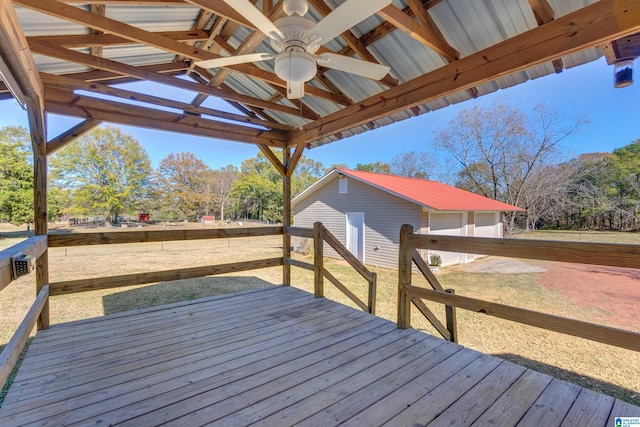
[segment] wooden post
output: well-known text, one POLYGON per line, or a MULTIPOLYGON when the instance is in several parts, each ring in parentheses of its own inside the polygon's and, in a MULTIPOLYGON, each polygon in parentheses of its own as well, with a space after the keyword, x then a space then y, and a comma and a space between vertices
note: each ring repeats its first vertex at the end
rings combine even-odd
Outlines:
POLYGON ((411 285, 412 261, 411 250, 408 239, 409 235, 413 233, 413 225, 403 224, 400 231, 399 254, 398 279, 398 307, 397 320, 398 328, 405 329, 411 326, 410 314, 411 306, 411 299, 407 292, 406 287, 411 285))
POLYGON ((291 152, 289 148, 285 148, 283 151, 283 164, 285 168, 285 172, 283 175, 283 237, 283 256, 284 260, 283 265, 283 285, 289 286, 291 282, 291 267, 287 261, 291 256, 291 236, 287 231, 287 227, 291 226, 291 175, 288 170, 290 166, 291 156, 291 152))
POLYGON ((377 273, 373 272, 371 274, 371 279, 369 283, 369 290, 368 301, 369 313, 375 314, 377 289, 377 273))
MULTIPOLYGON (((450 334, 450 341, 458 343, 457 334, 457 327, 456 308, 455 306, 445 305, 446 323, 446 327, 450 334)), ((445 290, 445 292, 451 294, 455 294, 455 290, 450 288, 445 290)))
POLYGON ((324 239, 323 234, 323 227, 321 222, 315 222, 313 227, 314 251, 314 297, 319 298, 324 297, 324 274, 323 259, 324 255, 323 248, 324 239))
MULTIPOLYGON (((34 159, 34 215, 35 235, 42 235, 46 236, 48 232, 47 211, 47 181, 46 128, 44 112, 39 104, 37 99, 36 102, 28 102, 27 106, 34 159)), ((46 249, 43 254, 36 259, 36 295, 38 295, 43 287, 49 284, 48 257, 48 252, 46 249)), ((37 321, 37 330, 48 329, 50 324, 49 313, 49 300, 47 295, 47 297, 37 321)))

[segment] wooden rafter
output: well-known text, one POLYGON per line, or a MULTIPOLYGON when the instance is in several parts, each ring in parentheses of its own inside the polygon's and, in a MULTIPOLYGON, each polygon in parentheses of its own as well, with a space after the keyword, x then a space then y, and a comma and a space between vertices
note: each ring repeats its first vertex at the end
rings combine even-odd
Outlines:
POLYGON ((253 144, 259 144, 283 148, 286 135, 283 131, 267 131, 249 127, 205 119, 196 115, 174 113, 80 95, 68 90, 48 86, 46 93, 46 110, 53 113, 101 120, 114 123, 169 131, 253 144))
POLYGON ((46 154, 50 155, 71 142, 82 136, 101 124, 102 120, 90 118, 82 121, 82 122, 47 142, 46 147, 46 154))
MULTIPOLYGON (((537 22, 539 26, 552 21, 555 19, 555 13, 553 9, 547 0, 528 0, 537 22)), ((561 58, 557 58, 552 61, 553 66, 556 73, 561 73, 565 67, 561 58)))
POLYGON ((377 13, 381 17, 399 29, 435 51, 441 55, 450 62, 457 60, 460 56, 459 52, 451 47, 441 35, 436 34, 427 27, 422 25, 413 19, 408 15, 393 5, 389 5, 377 13))
POLYGON ((261 126, 267 129, 292 130, 291 126, 282 124, 274 121, 267 121, 241 115, 229 113, 210 108, 202 107, 156 96, 143 94, 128 90, 108 86, 97 83, 86 83, 72 78, 42 73, 42 78, 46 86, 52 86, 69 89, 83 90, 87 91, 116 97, 131 101, 143 102, 152 105, 176 109, 188 113, 200 115, 205 115, 246 124, 261 126))
MULTIPOLYGON (((37 36, 26 37, 28 42, 44 42, 69 48, 87 48, 133 44, 131 40, 112 34, 75 34, 73 35, 37 36)), ((163 37, 178 41, 187 42, 193 42, 205 40, 209 37, 209 33, 204 30, 191 30, 187 31, 172 31, 160 32, 154 33, 163 37)))
MULTIPOLYGON (((94 14, 100 15, 101 16, 105 16, 106 8, 106 4, 90 4, 89 7, 89 11, 94 14)), ((92 46, 90 50, 90 54, 94 56, 103 56, 103 46, 92 46)), ((94 35, 103 34, 103 32, 99 30, 92 29, 90 33, 94 35)))
MULTIPOLYGON (((380 63, 367 49, 351 31, 346 31, 340 35, 352 50, 363 60, 375 63, 380 63)), ((332 10, 324 2, 324 0, 309 0, 309 2, 321 16, 327 16, 332 10)), ((386 75, 380 82, 389 87, 397 86, 398 81, 390 75, 386 75)), ((344 105, 350 105, 349 103, 344 105)))
MULTIPOLYGON (((213 87, 145 70, 119 62, 93 56, 79 52, 45 44, 37 43, 32 45, 32 49, 41 54, 85 65, 91 67, 109 71, 136 78, 196 92, 205 93, 214 96, 281 112, 294 115, 300 114, 297 109, 274 103, 267 102, 260 99, 238 94, 232 91, 213 87)), ((313 116, 307 118, 313 119, 313 116)))
POLYGON ((640 30, 640 3, 633 0, 603 0, 537 28, 509 39, 496 45, 466 57, 377 95, 306 125, 302 131, 291 131, 290 145, 303 145, 323 135, 330 135, 453 93, 473 87, 583 49, 603 43, 640 30))

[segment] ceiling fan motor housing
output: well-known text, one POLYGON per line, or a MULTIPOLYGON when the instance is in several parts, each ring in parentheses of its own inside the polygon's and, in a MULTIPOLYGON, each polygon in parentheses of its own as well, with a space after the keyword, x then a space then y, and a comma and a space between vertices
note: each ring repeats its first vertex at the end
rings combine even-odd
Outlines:
POLYGON ((308 4, 306 0, 284 0, 283 5, 283 9, 286 14, 290 16, 295 15, 302 16, 306 14, 308 10, 308 4))

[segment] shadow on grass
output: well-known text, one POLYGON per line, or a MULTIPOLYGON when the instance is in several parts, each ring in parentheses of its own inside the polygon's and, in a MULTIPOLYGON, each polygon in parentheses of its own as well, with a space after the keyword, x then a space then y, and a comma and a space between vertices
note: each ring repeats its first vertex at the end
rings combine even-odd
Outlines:
POLYGON ((547 374, 555 377, 604 394, 609 395, 637 406, 640 406, 640 390, 631 390, 600 380, 541 362, 510 353, 495 354, 493 355, 533 370, 547 374))
POLYGON ((235 277, 205 277, 165 282, 109 294, 102 297, 104 313, 108 314, 156 306, 207 297, 272 286, 273 284, 253 276, 245 276, 235 277))

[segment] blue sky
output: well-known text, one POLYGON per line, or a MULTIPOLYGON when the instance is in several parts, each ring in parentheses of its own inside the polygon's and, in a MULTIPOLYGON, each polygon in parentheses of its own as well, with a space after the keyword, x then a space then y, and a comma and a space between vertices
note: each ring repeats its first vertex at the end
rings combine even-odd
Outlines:
MULTIPOLYGON (((569 120, 579 115, 588 117, 591 123, 579 133, 564 142, 567 157, 586 152, 611 151, 640 138, 640 71, 636 70, 636 83, 627 88, 613 89, 613 67, 600 60, 531 81, 459 104, 448 107, 311 150, 305 151, 305 155, 328 166, 339 163, 354 168, 357 163, 388 162, 397 154, 412 151, 429 151, 429 144, 436 132, 447 124, 463 109, 470 109, 476 106, 489 106, 499 97, 503 97, 509 105, 528 111, 541 102, 559 111, 562 117, 569 120)), ((145 147, 155 166, 170 153, 191 152, 214 169, 230 164, 239 166, 242 160, 255 156, 259 150, 250 144, 235 143, 125 126, 120 127, 131 134, 145 147)), ((12 100, 0 101, 0 127, 8 125, 21 125, 27 127, 26 113, 12 100)), ((79 120, 60 116, 48 115, 49 138, 56 136, 75 124, 79 120)), ((210 98, 205 105, 234 112, 230 107, 210 98)), ((194 94, 183 91, 171 94, 182 101, 189 101, 194 94)))

